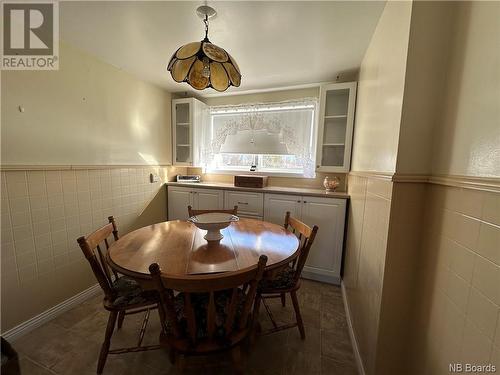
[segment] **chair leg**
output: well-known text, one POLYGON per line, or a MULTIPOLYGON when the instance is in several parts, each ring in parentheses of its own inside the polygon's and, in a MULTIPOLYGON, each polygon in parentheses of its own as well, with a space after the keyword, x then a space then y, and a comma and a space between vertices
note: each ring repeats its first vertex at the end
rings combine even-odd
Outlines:
POLYGON ((286 305, 286 297, 285 293, 281 293, 281 302, 283 307, 287 306, 286 305))
POLYGON ((180 355, 178 355, 176 359, 177 368, 180 373, 182 373, 185 371, 186 367, 186 356, 182 354, 180 355))
POLYGON ((125 311, 121 311, 118 313, 118 317, 117 328, 120 329, 122 328, 120 327, 122 327, 125 316, 125 311))
POLYGON ((239 374, 243 374, 243 370, 241 354, 241 349, 239 345, 236 345, 238 346, 233 347, 231 351, 232 359, 235 372, 235 373, 239 374))
POLYGON ((169 360, 172 365, 174 365, 176 361, 176 353, 175 349, 171 348, 169 348, 169 360))
POLYGON ((292 291, 291 293, 291 297, 293 305, 295 312, 297 324, 300 332, 301 339, 305 339, 305 331, 301 315, 298 301, 296 293, 296 291, 292 291))
POLYGON ((107 357, 109 350, 110 345, 111 337, 113 333, 115 325, 117 318, 118 312, 112 311, 110 314, 107 325, 105 334, 105 338, 101 348, 97 369, 97 373, 100 374, 102 373, 107 357))
POLYGON ((252 345, 255 341, 255 339, 256 333, 260 333, 261 329, 261 328, 259 320, 259 312, 261 301, 261 296, 258 292, 257 294, 254 303, 254 308, 252 316, 252 323, 250 335, 250 342, 252 345))

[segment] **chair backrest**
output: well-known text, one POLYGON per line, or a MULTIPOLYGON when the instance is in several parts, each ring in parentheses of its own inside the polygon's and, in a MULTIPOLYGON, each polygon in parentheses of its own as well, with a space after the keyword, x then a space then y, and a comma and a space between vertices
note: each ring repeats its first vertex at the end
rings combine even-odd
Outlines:
POLYGON ((203 210, 195 210, 191 208, 193 207, 189 205, 188 208, 188 213, 189 217, 207 213, 226 213, 234 215, 237 215, 238 210, 238 206, 234 206, 233 209, 223 209, 203 210))
POLYGON ((162 277, 160 268, 157 263, 151 264, 149 268, 155 287, 158 291, 160 297, 159 312, 163 331, 175 346, 176 342, 181 348, 189 347, 196 352, 196 344, 203 339, 204 347, 208 346, 213 350, 224 347, 233 341, 236 337, 240 338, 250 332, 253 317, 251 313, 256 294, 258 284, 262 277, 267 260, 267 256, 261 255, 257 264, 253 267, 221 276, 221 274, 193 275, 187 279, 183 278, 162 277), (185 325, 181 324, 177 316, 178 307, 175 301, 174 292, 182 292, 185 325), (196 310, 200 298, 204 298, 206 305, 205 311, 196 310), (222 323, 216 313, 222 309, 226 312, 225 319, 222 323), (198 334, 201 330, 207 334, 200 338, 198 334), (225 295, 224 299, 219 299, 221 292, 225 295))
POLYGON ((308 255, 311 247, 314 241, 316 235, 319 228, 315 224, 312 229, 304 223, 292 217, 291 216, 290 212, 286 212, 284 225, 285 229, 289 230, 297 236, 299 240, 299 256, 292 261, 292 267, 295 271, 294 276, 296 283, 300 277, 303 268, 307 260, 308 255))
MULTIPOLYGON (((77 239, 77 241, 84 255, 89 262, 96 278, 104 292, 107 299, 113 300, 115 296, 112 286, 113 281, 111 272, 106 262, 103 252, 101 248, 101 244, 104 243, 107 252, 109 248, 109 243, 108 239, 112 234, 115 241, 119 239, 117 227, 113 216, 109 216, 108 219, 109 223, 87 236, 82 236, 77 239)), ((113 275, 115 279, 119 277, 113 270, 113 275)))

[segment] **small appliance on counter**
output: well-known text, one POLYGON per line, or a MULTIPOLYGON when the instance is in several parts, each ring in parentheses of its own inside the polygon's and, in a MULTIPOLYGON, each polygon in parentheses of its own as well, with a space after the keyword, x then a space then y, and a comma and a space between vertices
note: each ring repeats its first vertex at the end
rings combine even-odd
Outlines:
POLYGON ((177 175, 176 177, 176 181, 179 182, 184 182, 197 183, 201 182, 201 176, 199 175, 177 175))

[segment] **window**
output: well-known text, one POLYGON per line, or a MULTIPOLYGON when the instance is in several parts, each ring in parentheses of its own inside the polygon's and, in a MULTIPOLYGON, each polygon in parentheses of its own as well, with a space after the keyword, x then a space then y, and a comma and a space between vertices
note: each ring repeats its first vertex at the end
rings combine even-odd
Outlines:
POLYGON ((204 137, 202 142, 201 163, 208 172, 235 171, 275 174, 300 175, 310 177, 314 177, 314 164, 316 111, 317 103, 315 99, 304 99, 293 102, 224 107, 209 107, 207 115, 204 137))

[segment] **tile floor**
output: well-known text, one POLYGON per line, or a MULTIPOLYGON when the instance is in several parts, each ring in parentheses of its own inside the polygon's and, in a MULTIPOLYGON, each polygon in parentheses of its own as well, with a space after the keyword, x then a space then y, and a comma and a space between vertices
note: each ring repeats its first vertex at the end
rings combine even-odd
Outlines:
MULTIPOLYGON (((350 375, 357 374, 340 289, 335 286, 303 280, 299 295, 303 317, 306 328, 306 340, 301 340, 297 329, 291 329, 258 338, 253 346, 244 348, 244 362, 248 374, 327 374, 350 375)), ((22 375, 75 374, 95 374, 96 363, 108 316, 101 303, 102 297, 98 296, 63 314, 13 343, 14 348, 19 352, 22 375)), ((177 374, 178 370, 170 364, 167 354, 163 350, 109 356, 103 374, 125 375, 132 374, 177 374)), ((194 374, 232 374, 230 356, 223 353, 212 357, 191 357, 187 359, 185 373, 194 374)), ((122 330, 116 330, 112 340, 112 345, 134 345, 140 326, 142 314, 126 317, 122 330)), ((287 306, 283 308, 278 299, 268 300, 277 321, 284 321, 293 318, 293 310, 291 302, 287 297, 287 306)), ((153 344, 158 340, 159 324, 157 312, 153 310, 145 339, 145 344, 153 344)), ((259 318, 264 329, 271 324, 263 307, 259 318)))

